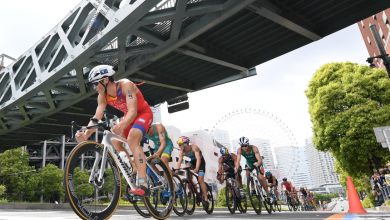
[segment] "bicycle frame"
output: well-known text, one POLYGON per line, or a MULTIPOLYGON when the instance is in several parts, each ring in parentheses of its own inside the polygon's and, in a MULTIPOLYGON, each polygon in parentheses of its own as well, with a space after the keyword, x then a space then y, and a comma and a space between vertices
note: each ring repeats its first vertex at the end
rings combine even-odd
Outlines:
MULTIPOLYGON (((115 134, 114 134, 107 130, 105 130, 103 134, 103 139, 101 143, 104 147, 103 152, 97 153, 91 172, 90 179, 89 177, 89 182, 94 182, 94 174, 99 170, 98 182, 102 182, 104 174, 104 167, 98 167, 99 162, 101 159, 101 166, 104 166, 106 164, 108 152, 110 152, 113 156, 114 161, 115 161, 126 180, 132 190, 135 190, 138 183, 138 177, 137 180, 137 184, 135 185, 131 180, 131 172, 124 163, 121 159, 117 151, 112 142, 112 139, 117 140, 123 143, 126 151, 131 152, 131 151, 128 145, 127 140, 115 134)), ((167 187, 167 183, 165 179, 155 172, 154 169, 150 169, 153 174, 156 175, 163 184, 159 186, 151 188, 149 189, 152 191, 163 188, 167 187)), ((148 168, 151 168, 151 165, 145 161, 148 168)), ((119 177, 119 174, 115 173, 113 174, 119 177)), ((84 126, 82 130, 87 129, 84 126)), ((133 170, 133 167, 130 168, 133 170)), ((130 162, 130 166, 132 166, 131 164, 130 162)))
MULTIPOLYGON (((187 170, 187 172, 186 176, 187 176, 188 188, 190 191, 190 185, 194 188, 195 188, 195 184, 193 182, 191 177, 190 179, 190 172, 193 176, 194 175, 198 177, 198 174, 194 173, 191 169, 190 171, 189 168, 183 168, 187 170)), ((202 202, 202 200, 201 196, 202 191, 200 186, 199 185, 200 191, 201 193, 197 193, 199 192, 196 190, 194 190, 196 197, 197 202, 202 202)))
MULTIPOLYGON (((258 187, 259 188, 261 189, 262 187, 259 180, 258 179, 257 175, 255 173, 251 172, 250 171, 250 176, 252 179, 254 183, 254 187, 256 192, 256 195, 260 195, 262 201, 260 202, 264 202, 265 200, 261 192, 258 191, 258 187)), ((248 185, 247 187, 249 187, 248 185)))

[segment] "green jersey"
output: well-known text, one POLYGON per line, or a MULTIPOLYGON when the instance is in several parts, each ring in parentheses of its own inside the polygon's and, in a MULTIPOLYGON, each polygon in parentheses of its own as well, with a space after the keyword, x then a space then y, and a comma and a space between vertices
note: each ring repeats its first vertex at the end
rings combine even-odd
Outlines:
MULTIPOLYGON (((158 132, 157 131, 155 125, 155 123, 153 123, 152 126, 154 130, 154 135, 152 136, 150 136, 147 132, 146 137, 153 141, 156 153, 161 145, 158 132)), ((169 155, 170 156, 173 149, 173 144, 170 137, 165 129, 165 135, 166 147, 163 153, 165 153, 169 155)))

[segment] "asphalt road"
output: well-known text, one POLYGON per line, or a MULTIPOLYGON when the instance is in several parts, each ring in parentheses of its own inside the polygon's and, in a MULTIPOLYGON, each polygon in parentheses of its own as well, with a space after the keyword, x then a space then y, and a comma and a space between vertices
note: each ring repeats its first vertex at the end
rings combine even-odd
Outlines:
MULTIPOLYGON (((254 212, 249 212, 245 214, 236 214, 232 215, 227 211, 216 211, 211 215, 205 214, 207 213, 201 211, 197 211, 191 216, 179 217, 173 212, 169 218, 170 219, 218 219, 222 218, 227 220, 248 219, 260 219, 264 220, 271 219, 294 219, 298 220, 305 219, 325 219, 336 213, 334 212, 291 212, 285 211, 273 213, 271 215, 267 213, 262 213, 261 216, 258 215, 254 212)), ((77 215, 71 210, 67 211, 36 210, 0 210, 0 220, 13 220, 17 219, 30 220, 39 220, 43 219, 62 220, 79 219, 77 215)), ((117 210, 111 219, 114 220, 144 219, 135 211, 121 210, 117 210)))

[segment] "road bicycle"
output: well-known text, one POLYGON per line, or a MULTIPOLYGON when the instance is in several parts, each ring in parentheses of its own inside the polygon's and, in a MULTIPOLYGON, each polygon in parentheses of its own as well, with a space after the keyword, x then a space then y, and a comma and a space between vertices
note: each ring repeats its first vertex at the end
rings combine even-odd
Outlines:
MULTIPOLYGON (((234 214, 237 208, 241 213, 246 213, 247 211, 247 200, 244 189, 240 187, 238 182, 233 176, 232 178, 232 173, 226 172, 223 174, 225 177, 226 185, 225 189, 225 193, 227 206, 232 215, 233 214, 234 214)), ((236 173, 234 173, 235 177, 236 177, 240 174, 236 173)))
MULTIPOLYGON (((188 215, 192 215, 194 213, 196 206, 200 206, 200 204, 202 204, 204 200, 204 195, 202 191, 201 190, 198 180, 198 174, 197 174, 192 171, 193 167, 184 167, 186 168, 173 169, 173 171, 180 170, 186 170, 186 178, 182 179, 185 188, 187 192, 187 198, 188 204, 186 212, 188 215), (195 185, 193 178, 196 179, 197 184, 195 185)), ((207 193, 207 197, 209 202, 209 206, 205 209, 206 213, 211 214, 213 213, 214 207, 214 200, 211 188, 206 182, 207 193)))
POLYGON ((303 211, 307 211, 311 210, 311 207, 308 202, 306 196, 304 196, 303 194, 301 195, 303 199, 302 198, 301 210, 303 211))
MULTIPOLYGON (((262 206, 263 204, 267 211, 270 215, 272 212, 272 207, 270 199, 267 198, 267 195, 265 190, 261 185, 260 181, 258 179, 257 174, 254 173, 252 169, 242 169, 250 171, 250 177, 247 179, 247 183, 248 195, 250 199, 253 208, 256 213, 260 215, 262 210, 262 206)), ((256 167, 256 171, 260 168, 256 167)))
MULTIPOLYGON (((80 126, 72 121, 72 138, 74 131, 83 132, 89 129, 98 129, 100 128, 104 130, 102 142, 86 141, 79 144, 72 150, 68 157, 64 171, 64 183, 65 193, 71 207, 80 218, 85 219, 108 219, 114 214, 119 204, 121 193, 122 182, 121 173, 128 185, 126 190, 132 189, 136 189, 138 184, 138 178, 134 179, 132 177, 133 168, 131 164, 126 164, 122 159, 113 144, 112 139, 122 142, 125 149, 131 152, 126 139, 110 132, 110 128, 114 126, 117 117, 104 111, 105 123, 94 118, 90 118, 94 125, 86 126, 80 126), (86 157, 92 165, 89 171, 80 171, 80 167, 86 157)), ((145 160, 146 167, 151 169, 152 165, 160 172, 157 172, 153 169, 149 170, 159 179, 155 182, 147 174, 148 186, 152 196, 146 197, 132 196, 131 201, 135 200, 143 202, 148 212, 156 219, 166 219, 171 213, 173 209, 175 194, 172 176, 164 162, 159 157, 151 156, 145 160), (152 195, 160 191, 167 191, 171 195, 165 205, 159 204, 158 210, 152 195), (161 173, 165 173, 166 178, 161 173)))
POLYGON ((274 186, 271 186, 270 188, 270 192, 272 195, 272 199, 273 203, 272 201, 273 208, 272 208, 274 212, 277 210, 280 212, 281 212, 281 204, 277 204, 278 200, 276 197, 275 193, 274 192, 274 186))
POLYGON ((292 199, 292 197, 290 193, 290 191, 286 190, 287 194, 287 204, 290 211, 295 210, 293 211, 297 211, 299 206, 299 200, 296 199, 296 200, 295 204, 292 199))

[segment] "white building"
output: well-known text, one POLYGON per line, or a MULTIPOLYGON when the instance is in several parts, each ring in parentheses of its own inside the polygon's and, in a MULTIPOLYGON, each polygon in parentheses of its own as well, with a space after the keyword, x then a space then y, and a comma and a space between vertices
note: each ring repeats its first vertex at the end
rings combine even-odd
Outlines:
POLYGON ((308 163, 310 167, 310 171, 312 178, 314 186, 320 186, 326 184, 339 184, 339 174, 335 173, 334 163, 335 159, 331 155, 329 152, 325 152, 319 151, 315 148, 312 141, 312 137, 306 138, 306 147, 305 145, 306 156, 308 160, 308 163))
POLYGON ((306 156, 305 147, 299 147, 297 148, 296 149, 296 162, 295 160, 296 166, 295 171, 293 177, 292 175, 291 180, 297 187, 300 186, 311 187, 313 184, 310 172, 308 161, 306 156))
POLYGON ((262 161, 265 169, 271 169, 275 168, 275 164, 272 149, 269 140, 257 138, 254 138, 250 140, 250 144, 255 146, 259 149, 260 153, 260 154, 263 158, 262 161))
POLYGON ((161 106, 157 107, 151 107, 151 109, 153 113, 153 123, 158 122, 162 123, 161 112, 161 106))
POLYGON ((295 165, 296 159, 296 147, 286 146, 281 146, 279 147, 275 147, 274 150, 275 156, 276 158, 277 168, 283 177, 288 177, 286 178, 291 179, 294 174, 296 167, 296 163, 295 165))
MULTIPOLYGON (((214 139, 219 143, 226 147, 226 148, 231 149, 230 140, 228 131, 222 130, 217 130, 214 134, 213 140, 214 139)), ((211 132, 210 132, 206 129, 205 131, 211 136, 211 132)))

